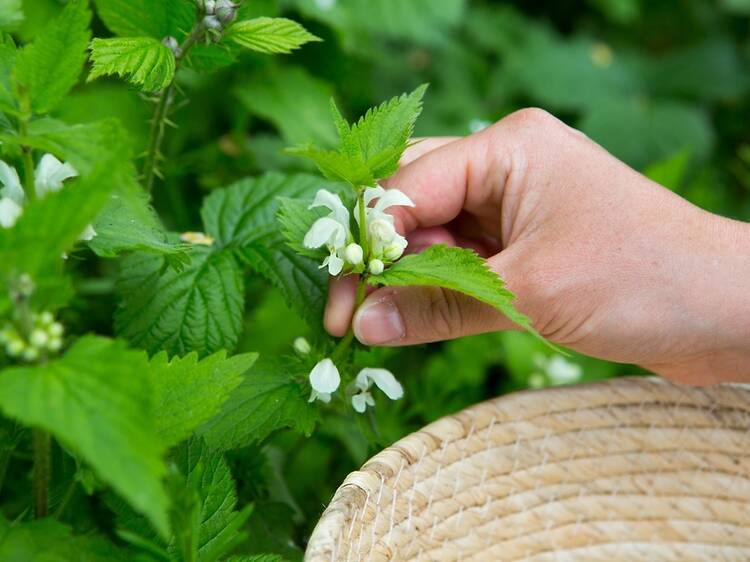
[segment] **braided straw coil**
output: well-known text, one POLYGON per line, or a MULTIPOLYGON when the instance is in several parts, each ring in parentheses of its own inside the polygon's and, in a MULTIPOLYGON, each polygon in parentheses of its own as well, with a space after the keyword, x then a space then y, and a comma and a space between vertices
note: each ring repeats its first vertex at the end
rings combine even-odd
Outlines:
POLYGON ((623 378, 597 383, 512 394, 482 403, 429 425, 376 455, 343 482, 312 534, 305 557, 307 562, 370 561, 526 561, 577 560, 680 561, 750 561, 750 385, 724 385, 707 388, 682 387, 652 378, 623 378))

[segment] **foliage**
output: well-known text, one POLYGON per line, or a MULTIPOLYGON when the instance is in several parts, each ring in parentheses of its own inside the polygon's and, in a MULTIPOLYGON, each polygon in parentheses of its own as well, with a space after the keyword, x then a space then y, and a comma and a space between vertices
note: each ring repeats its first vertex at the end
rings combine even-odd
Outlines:
MULTIPOLYGON (((37 164, 49 153, 79 173, 45 197, 29 196, 13 228, 0 228, 0 332, 11 326, 20 339, 0 349, 0 560, 274 562, 300 559, 310 532, 336 487, 373 452, 430 421, 487 398, 518 389, 564 383, 571 373, 584 381, 641 371, 570 353, 566 357, 529 333, 492 334, 415 348, 365 349, 348 339, 331 339, 321 327, 329 274, 318 266, 327 252, 303 246, 304 235, 327 210, 307 208, 320 188, 338 196, 350 212, 364 187, 390 175, 414 136, 466 135, 521 107, 535 105, 548 109, 645 174, 707 210, 750 220, 750 145, 748 141, 748 2, 689 0, 677 5, 639 0, 588 0, 572 10, 558 2, 512 3, 476 0, 245 0, 238 5, 190 0, 7 0, 0 5, 0 155, 32 194, 37 164), (341 373, 341 391, 327 404, 311 401, 310 371, 324 358, 333 358, 341 373), (385 401, 377 387, 357 387, 359 369, 381 366, 398 374, 404 398, 385 401), (365 417, 352 410, 352 398, 371 391, 377 402, 365 417), (12 353, 14 344, 43 353, 12 353), (94 239, 80 240, 91 225, 94 239), (350 124, 341 115, 363 115, 350 124), (62 347, 47 345, 53 333, 62 347)), ((372 285, 431 285, 466 293, 496 307, 526 328, 501 280, 472 252, 436 246, 418 255, 386 261, 382 274, 364 274, 372 285)), ((351 212, 350 242, 363 241, 351 212)))

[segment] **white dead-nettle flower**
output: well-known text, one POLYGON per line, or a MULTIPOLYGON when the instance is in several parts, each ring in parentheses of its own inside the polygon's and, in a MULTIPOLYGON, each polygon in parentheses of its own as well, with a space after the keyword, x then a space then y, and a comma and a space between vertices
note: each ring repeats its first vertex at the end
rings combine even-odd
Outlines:
MULTIPOLYGON (((387 209, 394 206, 406 206, 413 207, 414 204, 409 197, 398 189, 391 189, 387 190, 380 186, 366 188, 364 193, 366 229, 370 251, 369 259, 378 259, 385 263, 394 261, 401 257, 407 245, 407 240, 396 231, 393 216, 384 212, 387 209), (375 204, 370 206, 374 200, 375 204)), ((355 218, 359 224, 359 202, 355 208, 355 218)))
POLYGON ((190 232, 185 232, 180 235, 180 240, 188 243, 194 245, 202 245, 209 246, 213 245, 215 239, 212 237, 201 232, 192 232, 188 231, 190 232))
POLYGON ((324 207, 331 211, 329 215, 316 220, 304 237, 303 244, 306 248, 313 249, 325 246, 330 253, 324 260, 320 268, 327 267, 330 275, 338 275, 343 269, 345 262, 345 250, 352 237, 349 226, 349 212, 344 205, 338 195, 332 193, 322 188, 317 193, 313 202, 309 208, 324 207))
POLYGON ((567 360, 562 355, 556 355, 549 357, 542 354, 536 354, 533 358, 534 363, 540 372, 536 372, 531 374, 528 380, 529 386, 533 388, 540 388, 547 385, 561 385, 574 383, 580 380, 583 374, 582 367, 577 364, 567 360))
POLYGON ((25 200, 25 194, 21 185, 17 170, 0 160, 0 182, 4 186, 0 191, 0 226, 4 228, 12 228, 23 212, 23 204, 25 200))
POLYGON ((374 406, 374 400, 370 391, 373 383, 391 400, 397 400, 403 397, 404 392, 402 386, 391 372, 385 369, 379 368, 363 368, 358 374, 355 380, 355 385, 360 391, 352 397, 352 405, 355 411, 359 413, 365 412, 367 406, 374 406))
POLYGON ((23 211, 22 207, 12 199, 8 197, 2 197, 0 200, 0 227, 8 229, 13 227, 23 211))
POLYGON ((372 259, 369 264, 369 270, 372 275, 379 275, 383 273, 385 267, 383 261, 379 259, 372 259))
POLYGON ((309 379, 312 390, 309 400, 311 402, 317 399, 327 403, 331 401, 331 394, 338 389, 341 380, 339 372, 336 366, 330 358, 325 358, 317 363, 310 372, 309 379))
POLYGON ((68 163, 63 163, 51 154, 44 154, 38 164, 35 173, 35 190, 38 198, 43 198, 47 193, 59 191, 63 186, 64 181, 79 175, 75 168, 68 163))
POLYGON ((293 343, 293 347, 295 351, 301 355, 305 355, 309 354, 311 350, 311 346, 307 339, 303 337, 296 337, 293 343))
POLYGON ((354 266, 357 266, 363 263, 364 255, 362 247, 356 243, 350 243, 346 248, 344 253, 345 261, 354 266))

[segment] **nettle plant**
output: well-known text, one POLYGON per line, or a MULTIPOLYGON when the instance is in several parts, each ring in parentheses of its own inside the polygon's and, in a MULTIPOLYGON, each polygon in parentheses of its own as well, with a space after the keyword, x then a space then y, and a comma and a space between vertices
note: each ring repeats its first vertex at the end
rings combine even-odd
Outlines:
POLYGON ((402 191, 379 187, 377 181, 395 173, 420 111, 424 87, 373 109, 350 126, 334 107, 333 118, 341 140, 335 151, 306 145, 291 152, 313 159, 324 175, 271 173, 241 180, 206 197, 201 206, 202 225, 191 232, 168 232, 149 204, 149 192, 160 183, 163 141, 176 112, 191 95, 178 79, 181 67, 204 74, 233 63, 244 49, 266 54, 285 53, 317 39, 299 24, 283 18, 248 18, 246 7, 223 0, 96 0, 97 14, 115 37, 90 39, 91 8, 86 0, 72 0, 30 43, 19 47, 5 30, 20 19, 20 1, 0 6, 0 144, 0 345, 0 561, 53 557, 57 560, 274 561, 247 542, 246 524, 254 506, 240 506, 225 452, 261 443, 283 427, 309 435, 321 416, 352 416, 371 431, 375 418, 358 415, 374 404, 373 384, 394 400, 404 393, 395 377, 356 349, 351 332, 339 342, 319 334, 312 343, 298 338, 287 355, 260 358, 254 352, 231 355, 237 348, 245 317, 247 277, 261 277, 280 290, 290 306, 320 334, 328 275, 359 274, 358 303, 363 301, 367 285, 430 285, 461 291, 496 307, 529 330, 528 320, 512 308, 512 296, 478 256, 469 250, 439 246, 403 258, 407 243, 386 211, 393 205, 414 205, 402 191), (88 80, 116 74, 141 91, 154 110, 146 152, 136 157, 122 125, 112 118, 85 124, 68 124, 51 115, 78 80, 89 58, 88 80), (107 259, 117 264, 115 336, 75 333, 64 320, 72 302, 87 301, 79 281, 92 270, 106 281, 107 259), (344 377, 344 396, 333 401, 344 377))

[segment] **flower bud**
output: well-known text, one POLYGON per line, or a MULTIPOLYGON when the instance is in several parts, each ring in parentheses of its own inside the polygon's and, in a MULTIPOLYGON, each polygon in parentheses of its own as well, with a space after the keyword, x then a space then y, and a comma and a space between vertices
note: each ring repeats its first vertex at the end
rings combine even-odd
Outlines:
POLYGON ((390 261, 395 261, 400 258, 403 254, 404 248, 397 244, 391 244, 383 249, 383 257, 390 261))
POLYGON ((234 21, 236 14, 236 5, 229 0, 217 0, 216 3, 215 16, 225 25, 227 25, 234 21))
POLYGON ((59 337, 51 337, 47 345, 47 349, 54 352, 58 351, 62 348, 63 342, 61 338, 59 337))
POLYGON ((39 358, 39 350, 35 347, 27 347, 22 354, 22 358, 26 361, 34 361, 39 358))
POLYGON ((345 258, 348 263, 355 266, 360 264, 363 262, 364 256, 362 247, 358 244, 354 243, 350 243, 345 249, 345 258))
POLYGON ((207 15, 203 20, 203 25, 210 30, 221 30, 223 26, 221 21, 216 16, 212 15, 207 15))
POLYGON ((215 14, 216 6, 216 0, 203 0, 203 9, 207 15, 213 15, 215 14))
POLYGON ((49 336, 47 332, 43 329, 35 328, 31 333, 29 340, 31 345, 39 348, 43 347, 47 344, 49 340, 49 336))
POLYGON ((383 219, 376 219, 369 223, 368 228, 371 236, 374 242, 388 243, 392 241, 396 234, 394 226, 389 222, 383 219))
POLYGON ((381 260, 377 259, 372 259, 369 264, 369 270, 371 274, 375 275, 379 275, 383 273, 384 269, 384 264, 381 260))
POLYGON ((40 314, 38 318, 39 322, 43 325, 49 325, 54 321, 54 317, 51 312, 47 311, 45 311, 40 314))
POLYGON ((21 355, 26 348, 25 342, 19 338, 9 340, 6 345, 6 350, 7 354, 11 357, 17 357, 21 355))
POLYGON ((52 337, 61 337, 64 331, 64 327, 59 322, 55 322, 48 326, 48 334, 52 337))
POLYGON ((297 337, 293 343, 293 347, 296 352, 302 355, 306 355, 310 353, 311 349, 311 346, 307 339, 303 337, 297 337))
POLYGON ((166 36, 162 41, 163 44, 169 48, 176 57, 181 56, 182 50, 180 49, 178 41, 173 36, 166 36))

